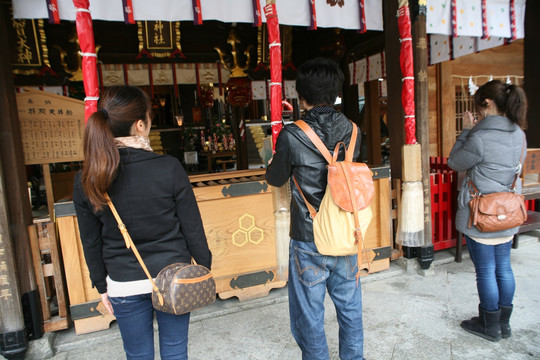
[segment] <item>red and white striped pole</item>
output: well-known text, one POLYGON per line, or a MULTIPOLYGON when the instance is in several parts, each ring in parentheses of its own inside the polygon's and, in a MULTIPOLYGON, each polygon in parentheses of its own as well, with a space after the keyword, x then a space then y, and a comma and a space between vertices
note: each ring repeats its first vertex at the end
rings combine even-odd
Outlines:
POLYGON ((97 55, 95 51, 95 45, 91 13, 89 9, 89 0, 72 0, 76 10, 76 23, 77 33, 81 50, 82 60, 82 67, 84 88, 86 96, 85 99, 85 123, 93 113, 97 111, 97 102, 99 99, 99 90, 97 68, 97 55))
POLYGON ((279 25, 275 0, 267 0, 267 3, 264 9, 267 25, 269 41, 270 67, 271 76, 270 89, 271 115, 271 123, 273 150, 275 153, 275 146, 279 133, 282 128, 282 64, 281 47, 279 25))

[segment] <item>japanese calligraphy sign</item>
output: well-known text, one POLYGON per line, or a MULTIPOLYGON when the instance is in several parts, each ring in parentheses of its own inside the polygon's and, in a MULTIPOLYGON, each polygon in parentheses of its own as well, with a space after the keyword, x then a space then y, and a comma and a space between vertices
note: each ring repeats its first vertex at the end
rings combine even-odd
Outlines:
POLYGON ((152 56, 159 57, 170 57, 175 50, 181 50, 180 41, 180 22, 156 21, 137 21, 138 28, 139 48, 140 53, 146 49, 152 56))
POLYGON ((28 91, 17 94, 17 103, 25 161, 25 164, 45 164, 49 163, 79 161, 83 161, 82 141, 84 126, 84 102, 82 101, 41 91, 28 91))
POLYGON ((11 45, 13 49, 12 56, 12 61, 13 73, 18 74, 27 75, 39 73, 43 67, 49 67, 48 56, 48 51, 46 45, 46 39, 42 19, 35 20, 25 19, 12 19, 11 23, 15 37, 15 42, 11 45))

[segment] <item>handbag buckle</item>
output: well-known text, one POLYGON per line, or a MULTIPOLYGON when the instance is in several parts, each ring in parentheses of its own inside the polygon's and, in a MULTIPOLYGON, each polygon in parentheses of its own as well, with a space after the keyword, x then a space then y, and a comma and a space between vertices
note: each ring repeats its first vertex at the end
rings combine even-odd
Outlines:
POLYGON ((503 214, 499 215, 497 217, 498 220, 502 220, 506 219, 507 216, 503 214))

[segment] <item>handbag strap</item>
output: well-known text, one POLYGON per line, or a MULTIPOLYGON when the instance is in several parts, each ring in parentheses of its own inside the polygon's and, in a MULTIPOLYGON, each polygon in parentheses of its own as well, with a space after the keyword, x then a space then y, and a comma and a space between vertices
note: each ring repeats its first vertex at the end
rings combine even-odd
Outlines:
POLYGON ((512 189, 515 189, 515 185, 520 172, 522 168, 522 165, 525 151, 526 147, 526 138, 525 133, 523 136, 524 138, 521 155, 520 158, 519 162, 516 168, 516 172, 512 186, 512 189))
POLYGON ((121 219, 117 211, 108 194, 104 193, 108 205, 116 220, 121 233, 125 241, 126 247, 127 248, 132 250, 149 280, 151 282, 153 289, 158 295, 159 301, 162 306, 164 302, 163 297, 153 279, 150 273, 138 251, 128 232, 127 228, 121 219))
MULTIPOLYGON (((513 182, 511 186, 511 189, 515 189, 516 183, 519 176, 520 171, 522 167, 523 158, 525 153, 526 145, 526 138, 524 133, 524 140, 520 157, 520 159, 517 166, 516 167, 516 171, 513 182)), ((479 192, 472 179, 472 177, 468 182, 472 189, 471 192, 470 190, 472 196, 480 194, 479 193, 479 192)))

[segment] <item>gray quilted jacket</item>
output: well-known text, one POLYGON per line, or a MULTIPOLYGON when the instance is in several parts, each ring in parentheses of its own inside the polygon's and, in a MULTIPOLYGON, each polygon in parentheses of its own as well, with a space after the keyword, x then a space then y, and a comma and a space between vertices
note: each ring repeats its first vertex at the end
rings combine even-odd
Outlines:
MULTIPOLYGON (((481 232, 473 225, 468 229, 468 222, 470 210, 468 204, 471 197, 467 179, 472 178, 476 186, 481 193, 488 193, 508 191, 513 181, 523 148, 526 144, 524 133, 519 126, 513 123, 505 117, 496 115, 489 115, 470 130, 464 130, 458 137, 449 157, 448 164, 451 168, 457 171, 467 171, 468 176, 465 177, 459 191, 456 218, 456 229, 467 236, 482 238, 493 238, 514 235, 518 229, 514 228, 498 232, 481 232)), ((521 179, 516 182, 517 191, 521 193, 521 179)))

